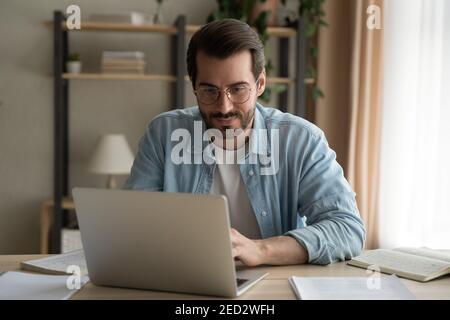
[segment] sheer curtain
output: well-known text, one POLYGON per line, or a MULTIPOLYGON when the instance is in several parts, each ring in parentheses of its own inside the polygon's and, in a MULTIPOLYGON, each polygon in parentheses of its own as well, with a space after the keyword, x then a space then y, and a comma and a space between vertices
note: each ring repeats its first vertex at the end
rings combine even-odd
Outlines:
POLYGON ((384 14, 384 66, 383 103, 380 158, 379 239, 380 247, 413 246, 426 246, 432 248, 450 248, 450 0, 386 0, 384 14))

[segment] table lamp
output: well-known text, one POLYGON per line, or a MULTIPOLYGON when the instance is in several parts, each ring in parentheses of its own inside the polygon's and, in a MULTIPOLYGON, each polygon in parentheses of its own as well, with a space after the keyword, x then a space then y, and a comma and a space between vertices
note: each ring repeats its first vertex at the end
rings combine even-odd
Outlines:
POLYGON ((88 166, 88 171, 97 174, 103 174, 108 176, 107 188, 116 188, 117 184, 114 175, 120 175, 129 174, 134 160, 134 156, 128 144, 124 135, 120 134, 103 134, 98 139, 94 151, 88 166))

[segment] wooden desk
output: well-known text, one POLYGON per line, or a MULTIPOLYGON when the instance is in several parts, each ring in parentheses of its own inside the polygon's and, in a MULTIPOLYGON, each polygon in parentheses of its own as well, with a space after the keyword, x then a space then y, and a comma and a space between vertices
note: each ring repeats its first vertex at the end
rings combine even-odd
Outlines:
MULTIPOLYGON (((288 282, 289 276, 360 276, 367 277, 368 275, 364 269, 348 266, 344 261, 326 266, 305 265, 295 266, 265 267, 261 267, 255 268, 269 272, 269 275, 244 294, 236 299, 275 299, 295 299, 295 296, 288 282)), ((213 297, 142 290, 138 290, 117 288, 96 286, 89 282, 78 292, 71 299, 187 299, 216 299, 213 297)), ((446 276, 426 283, 422 283, 405 279, 400 279, 410 291, 419 299, 450 299, 450 276, 446 276)), ((19 262, 44 257, 46 255, 5 255, 0 257, 0 271, 6 271, 19 270, 19 262)))

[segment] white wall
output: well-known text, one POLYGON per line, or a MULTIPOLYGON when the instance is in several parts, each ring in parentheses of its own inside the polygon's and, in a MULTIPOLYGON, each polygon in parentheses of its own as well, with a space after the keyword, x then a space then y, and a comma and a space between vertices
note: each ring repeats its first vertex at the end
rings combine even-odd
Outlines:
MULTIPOLYGON (((130 11, 154 12, 157 3, 153 0, 112 0, 56 1, 1 0, 0 5, 0 254, 35 253, 39 251, 39 227, 40 207, 43 200, 51 198, 53 191, 53 110, 52 61, 53 55, 52 32, 50 28, 43 26, 42 22, 51 19, 53 10, 64 10, 70 3, 81 6, 83 21, 92 13, 130 11)), ((102 187, 106 178, 93 176, 85 172, 84 167, 99 133, 124 133, 136 153, 138 141, 150 119, 157 114, 170 108, 170 88, 168 83, 157 82, 83 81, 70 81, 70 186, 102 187)), ((86 70, 97 69, 102 49, 123 50, 143 50, 147 53, 148 72, 161 73, 170 73, 169 37, 160 34, 98 32, 70 33, 70 49, 80 53, 86 70)), ((177 14, 186 14, 188 23, 201 25, 215 5, 213 0, 190 1, 178 0, 165 0, 163 12, 167 22, 173 22, 177 14)), ((187 104, 193 104, 192 95, 188 95, 187 104)))

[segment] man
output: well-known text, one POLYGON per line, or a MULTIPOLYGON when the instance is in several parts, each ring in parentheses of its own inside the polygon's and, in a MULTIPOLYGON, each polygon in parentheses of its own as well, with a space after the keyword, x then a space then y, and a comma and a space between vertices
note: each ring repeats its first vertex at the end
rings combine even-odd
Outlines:
POLYGON ((365 230, 356 205, 354 193, 343 176, 343 171, 335 159, 335 153, 329 148, 322 131, 312 124, 298 117, 270 108, 262 107, 256 100, 265 90, 264 50, 257 34, 246 24, 238 20, 227 19, 208 23, 194 34, 189 44, 187 55, 187 68, 199 106, 164 113, 153 119, 140 142, 139 150, 125 187, 129 189, 155 191, 223 194, 229 199, 233 256, 248 266, 264 264, 277 265, 310 263, 325 264, 350 258, 360 253, 365 239, 365 230))

